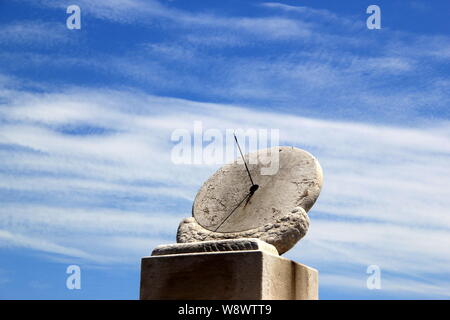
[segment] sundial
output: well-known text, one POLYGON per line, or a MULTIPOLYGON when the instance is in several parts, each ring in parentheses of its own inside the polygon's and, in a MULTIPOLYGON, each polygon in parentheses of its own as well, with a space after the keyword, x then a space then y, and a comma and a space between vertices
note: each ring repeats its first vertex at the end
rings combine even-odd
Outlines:
POLYGON ((216 172, 203 184, 194 200, 191 218, 184 219, 180 224, 177 235, 177 242, 192 242, 214 240, 246 238, 257 238, 275 246, 280 255, 288 250, 307 233, 309 225, 309 219, 307 214, 319 196, 323 180, 322 169, 316 158, 306 151, 298 148, 287 146, 278 146, 245 155, 241 154, 241 158, 222 167, 216 172), (268 162, 276 160, 277 170, 272 174, 262 174, 268 162))
POLYGON ((192 216, 181 221, 177 233, 177 243, 160 245, 153 249, 151 256, 143 258, 141 264, 141 299, 241 299, 245 300, 266 299, 318 299, 318 272, 314 269, 279 256, 291 248, 307 233, 310 221, 307 213, 318 198, 322 185, 323 178, 320 164, 309 152, 290 146, 279 146, 260 150, 244 155, 235 136, 240 156, 234 162, 224 165, 203 183, 195 198, 192 208, 192 216))

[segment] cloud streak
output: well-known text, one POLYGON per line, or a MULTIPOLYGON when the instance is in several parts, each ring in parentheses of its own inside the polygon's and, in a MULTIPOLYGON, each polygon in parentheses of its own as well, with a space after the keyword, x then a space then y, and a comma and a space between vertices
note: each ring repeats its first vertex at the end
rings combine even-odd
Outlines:
MULTIPOLYGON (((2 52, 0 57, 10 71, 15 72, 30 68, 41 68, 45 71, 78 73, 102 76, 115 86, 129 85, 144 88, 160 95, 198 97, 202 100, 244 104, 252 107, 261 106, 282 111, 295 110, 297 115, 342 120, 350 118, 358 121, 416 125, 421 120, 448 119, 449 83, 446 76, 450 39, 443 35, 421 35, 391 30, 368 34, 364 22, 349 25, 350 18, 345 16, 336 17, 332 12, 305 7, 288 6, 280 3, 264 3, 257 8, 263 8, 261 15, 253 17, 224 16, 213 12, 206 13, 186 11, 154 1, 82 2, 83 12, 103 21, 120 22, 124 19, 130 19, 148 32, 169 35, 166 40, 139 37, 126 50, 98 52, 94 58, 90 53, 84 54, 77 46, 67 45, 62 47, 60 52, 50 54, 39 52, 2 52), (74 49, 78 54, 72 55, 74 49)), ((92 30, 79 36, 78 41, 89 43, 91 35, 104 36, 92 30)), ((48 6, 64 7, 65 2, 43 1, 48 6)), ((72 33, 60 38, 70 40, 72 33)), ((128 23, 123 21, 125 31, 128 23)), ((12 38, 21 37, 20 32, 12 38)))

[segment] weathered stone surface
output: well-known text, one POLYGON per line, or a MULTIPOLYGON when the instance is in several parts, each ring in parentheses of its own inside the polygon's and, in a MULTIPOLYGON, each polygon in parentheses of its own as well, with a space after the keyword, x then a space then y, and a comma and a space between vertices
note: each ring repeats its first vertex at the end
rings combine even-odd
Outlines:
POLYGON ((146 257, 142 259, 141 272, 140 299, 183 299, 192 300, 203 299, 212 300, 235 299, 257 300, 262 299, 290 299, 295 300, 318 299, 318 274, 316 270, 282 257, 257 250, 253 251, 239 251, 170 255, 146 257))
POLYGON ((307 214, 302 207, 295 207, 288 214, 278 217, 275 221, 254 229, 241 232, 225 233, 213 232, 204 228, 198 224, 194 218, 186 218, 180 223, 177 234, 177 242, 185 243, 203 241, 226 239, 251 238, 258 238, 274 246, 281 255, 294 246, 307 232, 309 225, 309 219, 307 214))
POLYGON ((224 166, 220 169, 203 184, 195 199, 193 206, 193 215, 199 225, 205 229, 213 232, 226 233, 248 232, 252 233, 257 229, 270 225, 275 225, 280 218, 284 217, 296 207, 301 207, 307 212, 315 202, 320 192, 322 184, 322 170, 319 163, 312 155, 305 151, 294 147, 275 147, 270 149, 262 150, 245 156, 249 165, 249 169, 254 181, 259 187, 247 200, 246 198, 252 185, 242 160, 224 166), (272 155, 278 155, 278 171, 272 175, 265 175, 261 174, 269 161, 276 158, 272 155), (252 163, 252 159, 258 159, 258 163, 252 163))
POLYGON ((179 254, 190 253, 201 253, 216 252, 257 250, 266 252, 271 254, 278 255, 277 249, 272 245, 258 239, 252 238, 245 238, 241 239, 233 239, 197 242, 189 243, 180 243, 160 245, 153 250, 152 256, 179 254))
POLYGON ((185 219, 180 223, 177 234, 177 244, 159 246, 153 251, 152 256, 142 258, 140 299, 318 299, 318 274, 316 270, 281 257, 277 253, 282 254, 288 250, 307 233, 309 225, 308 211, 316 201, 322 186, 322 171, 316 159, 305 151, 291 147, 276 147, 245 156, 247 159, 257 157, 261 161, 256 163, 248 162, 254 185, 250 181, 243 163, 239 161, 222 167, 202 186, 193 204, 193 217, 185 219), (261 174, 269 158, 273 160, 274 153, 279 157, 279 169, 272 175, 261 174))

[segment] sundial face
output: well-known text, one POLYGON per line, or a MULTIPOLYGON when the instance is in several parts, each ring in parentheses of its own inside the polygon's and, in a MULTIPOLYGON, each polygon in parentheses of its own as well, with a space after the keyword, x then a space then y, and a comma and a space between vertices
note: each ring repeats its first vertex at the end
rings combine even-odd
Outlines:
POLYGON ((319 195, 322 184, 322 170, 319 163, 312 155, 305 151, 294 147, 274 147, 270 149, 262 150, 256 152, 259 159, 258 164, 249 163, 249 158, 255 157, 255 154, 245 156, 249 171, 253 180, 252 184, 243 161, 236 161, 221 168, 205 182, 196 196, 193 206, 193 215, 199 225, 210 231, 225 233, 246 231, 272 223, 296 207, 301 207, 307 211, 312 207, 319 195), (268 166, 267 162, 272 156, 273 151, 278 153, 278 171, 272 175, 263 175, 261 169, 268 166), (252 185, 258 186, 251 191, 252 185))

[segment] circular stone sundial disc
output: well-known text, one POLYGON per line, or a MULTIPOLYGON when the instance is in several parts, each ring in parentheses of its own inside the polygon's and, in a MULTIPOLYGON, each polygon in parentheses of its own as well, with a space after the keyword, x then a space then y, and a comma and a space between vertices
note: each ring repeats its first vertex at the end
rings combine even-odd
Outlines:
POLYGON ((193 215, 197 222, 204 228, 211 231, 224 233, 245 231, 263 226, 276 220, 297 207, 302 207, 307 213, 319 196, 323 179, 322 170, 319 163, 312 155, 305 151, 294 147, 273 147, 273 148, 261 150, 245 156, 253 180, 259 187, 251 196, 246 198, 252 185, 242 160, 223 166, 205 182, 196 196, 193 206, 193 215), (262 169, 272 166, 278 167, 275 174, 263 175, 262 169), (267 164, 270 160, 276 158, 274 153, 278 153, 278 166, 274 162, 267 164), (250 161, 256 159, 260 161, 250 161))

